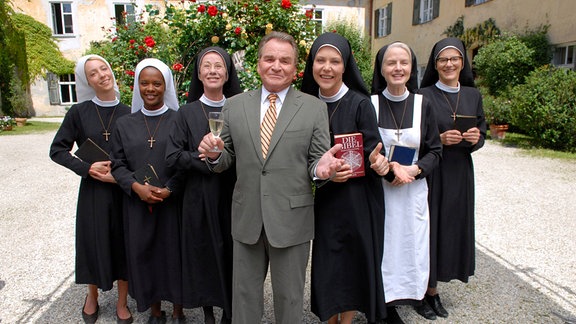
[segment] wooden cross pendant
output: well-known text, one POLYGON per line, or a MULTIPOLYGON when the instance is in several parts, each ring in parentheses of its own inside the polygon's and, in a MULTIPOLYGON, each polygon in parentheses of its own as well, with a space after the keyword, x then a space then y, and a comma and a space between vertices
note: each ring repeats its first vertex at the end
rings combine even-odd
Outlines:
POLYGON ((105 131, 101 134, 105 137, 105 139, 108 143, 109 137, 111 134, 111 132, 110 134, 107 130, 103 130, 105 131))
POLYGON ((398 131, 394 133, 397 137, 397 141, 399 142, 400 135, 402 135, 402 132, 400 130, 396 130, 398 131))
POLYGON ((455 121, 457 116, 455 112, 453 112, 452 116, 454 123, 455 121))
POLYGON ((157 140, 154 140, 153 136, 148 140, 146 140, 150 143, 150 147, 152 150, 153 146, 153 143, 157 140))

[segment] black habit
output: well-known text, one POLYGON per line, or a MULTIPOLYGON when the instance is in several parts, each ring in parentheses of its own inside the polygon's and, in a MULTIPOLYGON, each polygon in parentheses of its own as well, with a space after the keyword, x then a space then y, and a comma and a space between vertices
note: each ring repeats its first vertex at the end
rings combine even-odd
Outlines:
POLYGON ((75 267, 76 283, 96 285, 105 292, 113 287, 114 280, 127 280, 121 205, 121 190, 116 184, 106 183, 96 180, 88 174, 91 164, 83 161, 70 154, 75 142, 79 146, 89 138, 106 151, 111 152, 111 143, 105 140, 104 131, 111 132, 116 128, 116 121, 119 117, 130 113, 130 108, 123 104, 119 104, 115 107, 100 107, 91 100, 73 105, 68 111, 50 147, 50 156, 53 161, 73 171, 82 177, 79 190, 76 217, 76 258, 75 267), (107 127, 103 128, 102 123, 107 127))
POLYGON ((199 157, 198 147, 204 136, 210 132, 207 117, 209 112, 220 111, 221 107, 211 107, 197 100, 181 107, 178 112, 178 117, 171 133, 166 152, 167 164, 187 173, 182 208, 182 242, 183 304, 185 308, 193 308, 203 306, 217 306, 222 308, 229 318, 231 317, 232 261, 231 211, 232 195, 236 178, 234 167, 222 173, 213 173, 199 157))
POLYGON ((474 181, 474 171, 471 153, 483 146, 486 133, 486 124, 482 107, 482 99, 478 90, 472 87, 461 86, 460 94, 445 92, 434 85, 419 90, 430 101, 435 113, 440 134, 454 128, 454 108, 459 101, 456 113, 460 115, 478 116, 477 126, 480 130, 481 135, 478 143, 473 146, 464 140, 459 145, 443 145, 443 157, 439 165, 427 178, 429 187, 430 231, 431 242, 430 249, 430 272, 429 287, 437 287, 437 281, 447 282, 453 279, 457 279, 463 282, 468 282, 468 277, 474 274, 475 262, 474 208, 475 204, 474 181))
POLYGON ((136 300, 139 313, 145 311, 154 303, 163 300, 181 305, 182 295, 180 232, 181 220, 180 206, 181 180, 178 173, 166 166, 165 153, 170 131, 177 116, 177 112, 169 109, 160 116, 146 116, 139 111, 119 119, 112 140, 112 171, 113 175, 124 192, 123 204, 126 250, 128 266, 129 293, 136 300), (161 203, 149 205, 141 201, 138 195, 132 191, 131 187, 135 180, 132 173, 147 164, 152 164, 161 182, 172 191, 171 195, 161 203), (155 141, 151 149, 149 140, 152 134, 155 141))
POLYGON ((380 268, 383 250, 384 210, 383 190, 380 177, 370 168, 369 155, 381 140, 376 123, 376 115, 368 97, 350 89, 339 101, 327 103, 332 145, 334 145, 334 135, 359 132, 363 133, 365 177, 350 178, 344 183, 329 182, 315 190, 315 235, 312 252, 312 268, 311 309, 323 322, 335 314, 351 310, 357 310, 364 313, 370 323, 386 317, 386 313, 380 268))

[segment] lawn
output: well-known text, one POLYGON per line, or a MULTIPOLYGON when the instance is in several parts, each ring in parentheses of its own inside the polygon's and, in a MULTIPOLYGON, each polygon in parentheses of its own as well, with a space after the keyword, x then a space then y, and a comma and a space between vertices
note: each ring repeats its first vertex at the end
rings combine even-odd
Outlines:
POLYGON ((43 133, 52 131, 56 130, 60 127, 60 123, 54 122, 46 122, 34 120, 35 121, 28 121, 25 126, 21 127, 13 126, 12 131, 1 131, 0 136, 13 135, 19 135, 37 133, 43 133))

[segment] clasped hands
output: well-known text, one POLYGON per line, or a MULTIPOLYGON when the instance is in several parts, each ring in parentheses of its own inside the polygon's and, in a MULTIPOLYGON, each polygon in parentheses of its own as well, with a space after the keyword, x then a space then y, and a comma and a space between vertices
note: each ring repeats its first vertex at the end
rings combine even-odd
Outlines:
POLYGON ((134 192, 138 195, 141 200, 149 204, 154 204, 159 203, 170 196, 171 192, 166 188, 161 188, 150 185, 148 183, 144 184, 141 184, 137 182, 133 182, 131 187, 134 192))
POLYGON ((117 183, 111 173, 111 161, 101 161, 92 163, 88 172, 91 177, 102 182, 113 183, 117 183))
POLYGON ((470 142, 473 145, 477 144, 480 138, 480 131, 477 127, 473 127, 463 133, 455 129, 449 130, 445 132, 440 134, 441 141, 443 145, 454 145, 458 144, 463 140, 470 142))

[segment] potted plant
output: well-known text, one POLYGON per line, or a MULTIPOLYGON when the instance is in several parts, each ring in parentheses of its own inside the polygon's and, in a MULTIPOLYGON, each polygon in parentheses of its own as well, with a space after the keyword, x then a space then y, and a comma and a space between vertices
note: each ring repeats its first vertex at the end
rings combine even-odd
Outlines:
POLYGON ((509 126, 510 114, 510 107, 509 102, 506 98, 502 97, 495 97, 491 95, 485 94, 483 96, 483 108, 485 116, 486 122, 489 126, 490 130, 490 134, 493 139, 504 139, 509 126))
POLYGON ((15 122, 13 118, 9 116, 2 116, 4 117, 0 117, 0 132, 3 131, 8 131, 12 130, 12 129, 15 124, 15 122))
POLYGON ((19 77, 14 72, 14 77, 10 81, 10 88, 11 92, 10 94, 9 101, 12 107, 12 111, 15 118, 16 125, 19 127, 24 126, 26 123, 27 119, 30 115, 29 111, 30 101, 26 92, 19 77))

